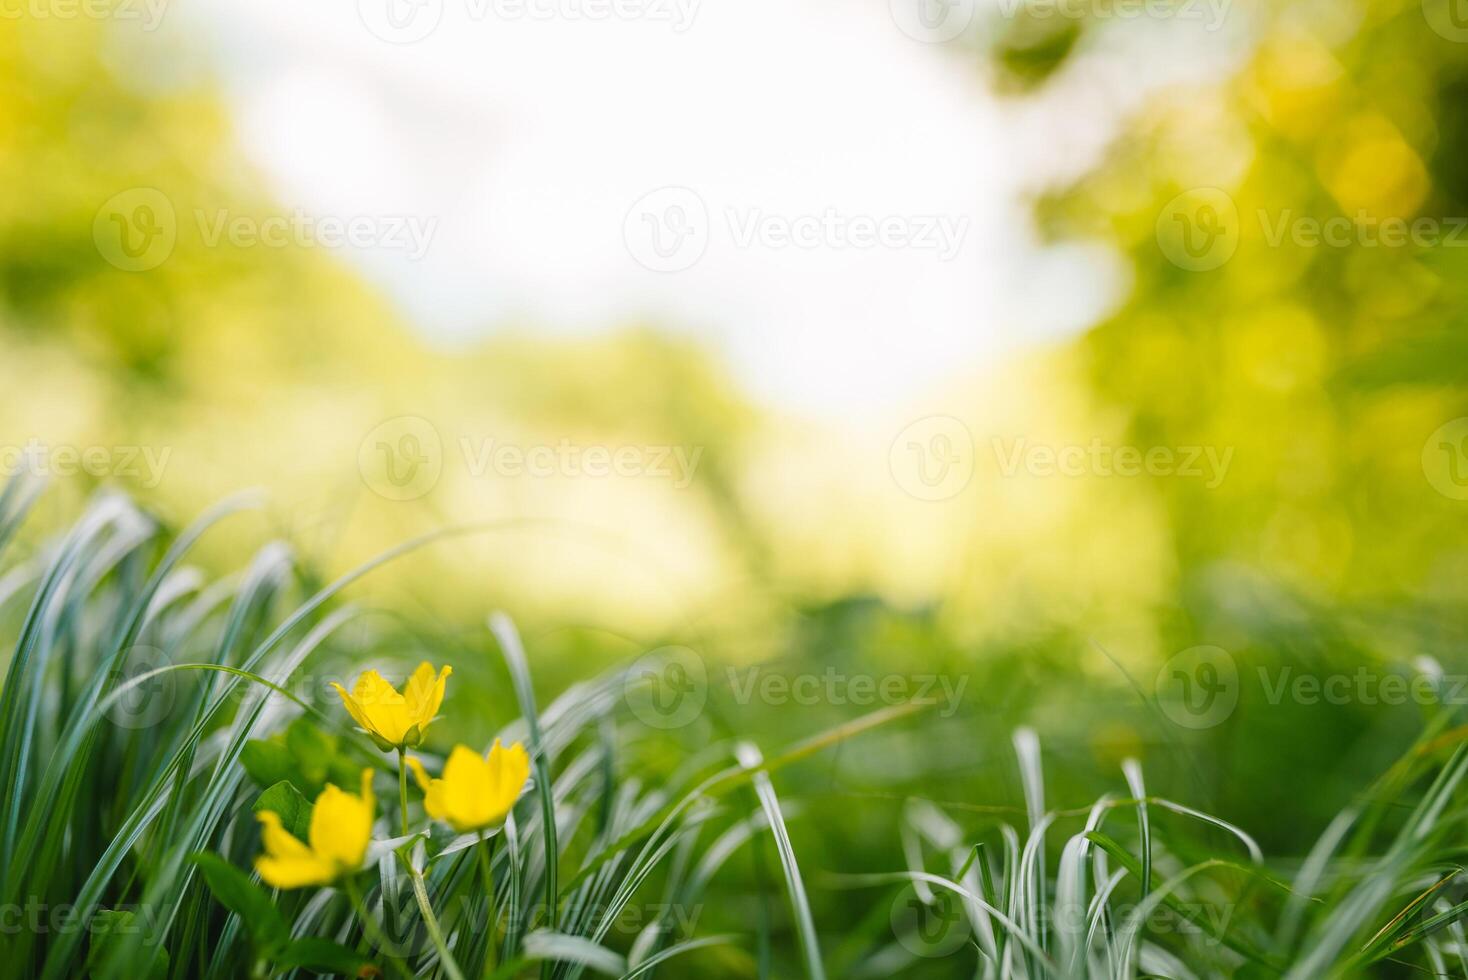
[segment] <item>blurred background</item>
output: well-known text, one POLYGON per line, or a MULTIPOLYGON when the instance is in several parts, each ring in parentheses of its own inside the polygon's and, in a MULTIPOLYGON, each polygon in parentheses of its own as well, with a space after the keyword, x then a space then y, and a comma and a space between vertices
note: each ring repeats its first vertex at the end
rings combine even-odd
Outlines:
MULTIPOLYGON (((325 575, 437 526, 486 525, 383 569, 356 593, 437 624, 412 643, 479 642, 484 612, 503 607, 524 623, 541 677, 574 678, 665 643, 687 647, 705 673, 707 706, 680 734, 727 726, 774 745, 862 712, 854 697, 794 705, 739 694, 746 669, 964 683, 950 710, 815 765, 805 849, 810 867, 888 871, 899 858, 891 816, 906 794, 981 804, 1019 801, 1007 731, 1029 723, 1051 753, 1057 805, 1086 803, 1135 754, 1174 796, 1244 825, 1275 855, 1296 854, 1403 749, 1434 705, 1372 696, 1277 697, 1281 678, 1461 672, 1468 600, 1468 9, 1458 0, 1286 2, 1123 0, 347 0, 311 5, 274 0, 28 0, 5 8, 0 39, 0 468, 47 474, 53 527, 99 486, 122 486, 175 524, 241 487, 268 491, 264 523, 228 527, 207 553, 224 568, 243 564, 231 548, 279 534, 325 575), (1190 679, 1225 698, 1226 710, 1188 716, 1189 689, 1163 689, 1190 679), (886 803, 842 811, 852 795, 886 803)), ((462 672, 509 712, 493 667, 462 672)))

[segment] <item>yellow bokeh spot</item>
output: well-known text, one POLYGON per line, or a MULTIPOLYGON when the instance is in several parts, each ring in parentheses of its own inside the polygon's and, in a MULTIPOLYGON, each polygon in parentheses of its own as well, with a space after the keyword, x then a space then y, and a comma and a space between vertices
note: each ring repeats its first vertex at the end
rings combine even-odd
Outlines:
POLYGON ((1389 217, 1406 218, 1414 214, 1426 198, 1430 188, 1430 180, 1422 160, 1391 123, 1380 115, 1353 118, 1338 138, 1324 141, 1318 167, 1322 181, 1345 214, 1354 218, 1378 221, 1389 217))

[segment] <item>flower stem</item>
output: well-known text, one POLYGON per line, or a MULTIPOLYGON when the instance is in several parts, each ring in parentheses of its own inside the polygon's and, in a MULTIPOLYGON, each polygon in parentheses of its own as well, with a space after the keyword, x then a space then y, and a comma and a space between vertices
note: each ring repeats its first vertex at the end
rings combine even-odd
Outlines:
POLYGON ((439 954, 441 967, 451 980, 465 980, 448 948, 440 926, 433 912, 422 875, 413 865, 411 859, 399 852, 410 877, 414 894, 430 938, 439 954))
POLYGON ((398 767, 400 798, 401 831, 403 836, 407 836, 409 832, 408 807, 407 776, 405 749, 399 748, 398 753, 398 767))
POLYGON ((486 837, 481 830, 478 852, 487 903, 487 934, 488 948, 484 965, 484 976, 489 977, 494 967, 498 966, 497 945, 498 918, 495 902, 495 888, 492 870, 493 856, 498 837, 486 837))

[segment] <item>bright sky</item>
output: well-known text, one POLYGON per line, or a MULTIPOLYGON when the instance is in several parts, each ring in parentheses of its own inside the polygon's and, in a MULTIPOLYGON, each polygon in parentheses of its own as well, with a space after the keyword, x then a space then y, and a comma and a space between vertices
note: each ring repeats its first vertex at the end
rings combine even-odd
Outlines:
POLYGON ((354 0, 196 0, 174 26, 210 37, 248 155, 272 180, 282 206, 320 215, 402 217, 431 232, 422 255, 401 246, 358 249, 353 257, 434 338, 469 338, 504 327, 586 332, 642 321, 696 333, 725 353, 749 389, 783 408, 839 417, 905 399, 997 350, 1085 328, 1124 287, 1119 264, 1102 250, 1082 244, 1042 251, 1031 232, 1026 194, 1095 162, 1123 111, 1153 86, 1210 70, 1184 50, 1140 68, 1133 57, 1086 59, 1034 103, 1001 102, 986 91, 978 58, 954 44, 923 43, 903 32, 906 0, 354 0), (592 10, 628 12, 592 20, 592 10))

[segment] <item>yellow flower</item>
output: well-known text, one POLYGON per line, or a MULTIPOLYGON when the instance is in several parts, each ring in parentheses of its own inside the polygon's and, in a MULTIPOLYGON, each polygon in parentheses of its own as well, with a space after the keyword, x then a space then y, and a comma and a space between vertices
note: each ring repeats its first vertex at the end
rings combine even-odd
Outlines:
POLYGON ((324 885, 361 869, 369 842, 375 814, 371 769, 363 769, 361 795, 350 794, 333 785, 327 785, 315 802, 309 827, 309 846, 286 830, 275 811, 259 811, 257 818, 263 826, 262 837, 265 853, 256 859, 255 866, 264 881, 276 888, 292 889, 313 885, 324 885))
POLYGON ((428 724, 436 715, 443 699, 447 679, 452 673, 451 666, 444 666, 436 677, 430 664, 425 661, 418 666, 400 693, 375 670, 369 670, 358 676, 351 695, 339 684, 333 683, 350 715, 373 739, 383 750, 416 746, 428 724))
POLYGON ((455 746, 445 765, 442 778, 430 779, 419 761, 415 757, 408 760, 425 795, 424 807, 429 816, 447 823, 461 834, 483 829, 501 820, 514 804, 527 781, 529 773, 529 758, 524 746, 517 742, 505 749, 497 738, 486 758, 464 745, 455 746))

